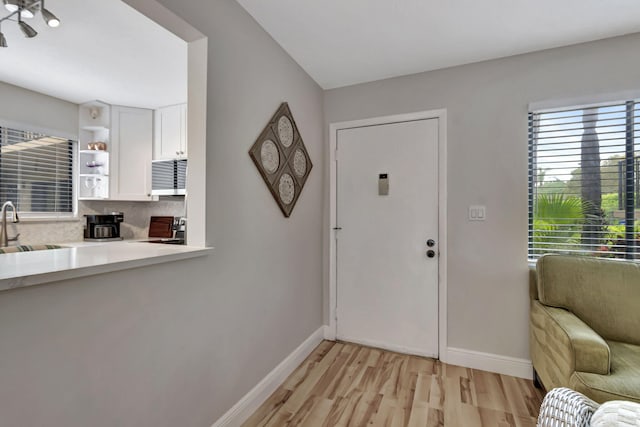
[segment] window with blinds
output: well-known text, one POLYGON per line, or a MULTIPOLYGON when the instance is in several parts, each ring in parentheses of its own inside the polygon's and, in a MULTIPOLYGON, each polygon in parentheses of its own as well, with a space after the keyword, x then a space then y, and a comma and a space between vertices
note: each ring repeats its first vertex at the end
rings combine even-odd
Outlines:
POLYGON ((529 223, 528 254, 530 259, 536 259, 546 253, 581 254, 640 261, 640 103, 629 101, 611 105, 602 105, 554 111, 529 113, 529 223))
POLYGON ((12 201, 21 214, 50 217, 68 216, 73 215, 74 206, 73 177, 73 161, 74 141, 66 139, 5 127, 0 127, 0 205, 8 200, 12 201))

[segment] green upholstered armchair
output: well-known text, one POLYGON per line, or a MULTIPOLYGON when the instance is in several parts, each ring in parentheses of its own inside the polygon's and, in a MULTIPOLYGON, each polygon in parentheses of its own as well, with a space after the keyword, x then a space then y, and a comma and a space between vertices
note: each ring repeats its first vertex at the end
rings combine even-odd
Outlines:
POLYGON ((582 393, 600 403, 611 400, 628 400, 640 402, 640 265, 630 262, 580 256, 556 255, 545 255, 538 260, 535 272, 531 272, 530 351, 536 378, 549 390, 556 387, 569 387, 582 393))

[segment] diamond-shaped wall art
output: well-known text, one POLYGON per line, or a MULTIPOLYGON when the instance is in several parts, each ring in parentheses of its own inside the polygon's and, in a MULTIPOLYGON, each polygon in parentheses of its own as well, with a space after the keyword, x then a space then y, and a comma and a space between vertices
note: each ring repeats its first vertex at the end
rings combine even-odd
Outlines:
POLYGON ((285 101, 280 106, 249 151, 249 154, 285 217, 289 217, 298 199, 313 165, 288 105, 285 101))

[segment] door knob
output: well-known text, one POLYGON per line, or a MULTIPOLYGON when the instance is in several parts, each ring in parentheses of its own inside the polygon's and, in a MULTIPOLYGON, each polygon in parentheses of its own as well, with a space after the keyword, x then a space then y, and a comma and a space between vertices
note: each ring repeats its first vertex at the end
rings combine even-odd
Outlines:
POLYGON ((431 239, 429 239, 426 243, 428 247, 434 247, 436 243, 435 240, 431 239))
POLYGON ((428 250, 426 254, 428 258, 434 258, 435 256, 435 251, 433 250, 428 250))

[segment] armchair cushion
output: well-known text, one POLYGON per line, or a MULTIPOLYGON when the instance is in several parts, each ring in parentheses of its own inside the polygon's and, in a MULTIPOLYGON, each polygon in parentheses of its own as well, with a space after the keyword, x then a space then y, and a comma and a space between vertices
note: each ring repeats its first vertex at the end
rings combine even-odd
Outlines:
POLYGON ((557 255, 553 254, 541 257, 537 263, 537 286, 539 301, 545 305, 567 309, 584 321, 605 340, 624 342, 640 345, 640 317, 638 306, 640 299, 640 264, 623 261, 580 256, 557 255))
POLYGON ((588 395, 595 400, 602 402, 610 400, 628 400, 640 403, 640 346, 621 342, 607 341, 611 352, 611 371, 610 375, 600 375, 592 373, 582 372, 576 372, 571 376, 569 384, 572 389, 588 395))

